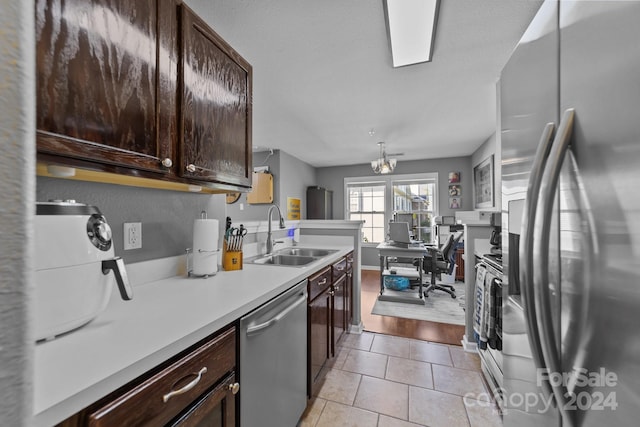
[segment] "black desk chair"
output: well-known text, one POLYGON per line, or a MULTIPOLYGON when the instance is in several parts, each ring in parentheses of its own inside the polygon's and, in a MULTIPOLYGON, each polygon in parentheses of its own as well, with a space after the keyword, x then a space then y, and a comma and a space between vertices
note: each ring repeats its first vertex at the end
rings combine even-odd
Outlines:
POLYGON ((458 244, 464 232, 460 232, 455 234, 451 234, 447 240, 440 248, 434 247, 428 247, 429 254, 424 256, 423 263, 423 269, 425 273, 429 273, 431 277, 430 282, 424 291, 424 296, 428 298, 428 292, 435 290, 440 290, 449 293, 452 298, 456 298, 455 289, 452 285, 440 283, 436 283, 436 279, 440 279, 442 273, 448 274, 452 274, 455 266, 455 257, 458 244))

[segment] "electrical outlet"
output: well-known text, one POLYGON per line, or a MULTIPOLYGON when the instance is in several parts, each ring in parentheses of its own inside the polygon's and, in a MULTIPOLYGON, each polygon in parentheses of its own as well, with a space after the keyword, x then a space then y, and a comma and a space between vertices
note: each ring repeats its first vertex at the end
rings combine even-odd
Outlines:
POLYGON ((138 249, 142 247, 142 222, 134 222, 132 223, 124 223, 124 230, 123 234, 124 246, 124 250, 138 249))

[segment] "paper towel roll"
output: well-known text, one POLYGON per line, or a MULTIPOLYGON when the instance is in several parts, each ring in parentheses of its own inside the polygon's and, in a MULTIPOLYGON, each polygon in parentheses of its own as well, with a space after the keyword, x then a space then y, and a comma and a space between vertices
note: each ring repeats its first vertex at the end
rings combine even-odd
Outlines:
POLYGON ((218 247, 219 221, 215 219, 196 219, 194 223, 193 232, 193 269, 192 273, 195 275, 211 275, 217 273, 218 255, 218 247))

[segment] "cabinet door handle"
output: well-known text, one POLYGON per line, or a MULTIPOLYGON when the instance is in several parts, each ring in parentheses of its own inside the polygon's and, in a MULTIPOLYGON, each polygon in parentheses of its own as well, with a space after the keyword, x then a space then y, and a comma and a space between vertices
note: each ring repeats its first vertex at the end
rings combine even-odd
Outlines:
POLYGON ((320 286, 323 285, 325 285, 327 283, 327 279, 326 277, 324 278, 320 281, 316 284, 320 286))
POLYGON ((177 390, 173 390, 163 396, 163 402, 166 403, 171 398, 178 395, 184 394, 192 389, 198 384, 201 379, 203 374, 207 373, 207 368, 203 367, 197 374, 196 378, 187 384, 183 387, 177 390))
POLYGON ((227 386, 228 388, 234 395, 238 393, 240 387, 239 383, 235 382, 237 383, 230 384, 227 386))
POLYGON ((192 173, 196 171, 196 166, 193 164, 188 164, 186 167, 186 169, 187 171, 192 173))
POLYGON ((171 159, 170 158, 166 158, 161 161, 163 162, 161 162, 164 167, 168 168, 172 167, 173 163, 171 159))

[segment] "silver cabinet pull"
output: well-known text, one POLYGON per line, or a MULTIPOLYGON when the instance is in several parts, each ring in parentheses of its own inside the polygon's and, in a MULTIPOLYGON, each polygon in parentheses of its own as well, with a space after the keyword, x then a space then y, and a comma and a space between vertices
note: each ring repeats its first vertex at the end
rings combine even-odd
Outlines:
POLYGON ((324 278, 316 284, 320 286, 325 284, 327 283, 327 279, 326 277, 324 278))
POLYGON ((193 164, 188 164, 186 167, 186 169, 187 171, 192 173, 196 171, 196 166, 193 164))
POLYGON ((164 167, 169 168, 173 166, 173 163, 171 159, 170 158, 166 158, 161 161, 163 162, 161 162, 164 167))
POLYGON ((166 403, 170 399, 175 396, 183 394, 189 391, 195 387, 199 383, 201 379, 203 374, 207 373, 207 368, 203 367, 197 374, 196 378, 187 384, 183 387, 177 390, 173 390, 163 396, 163 402, 166 403))

